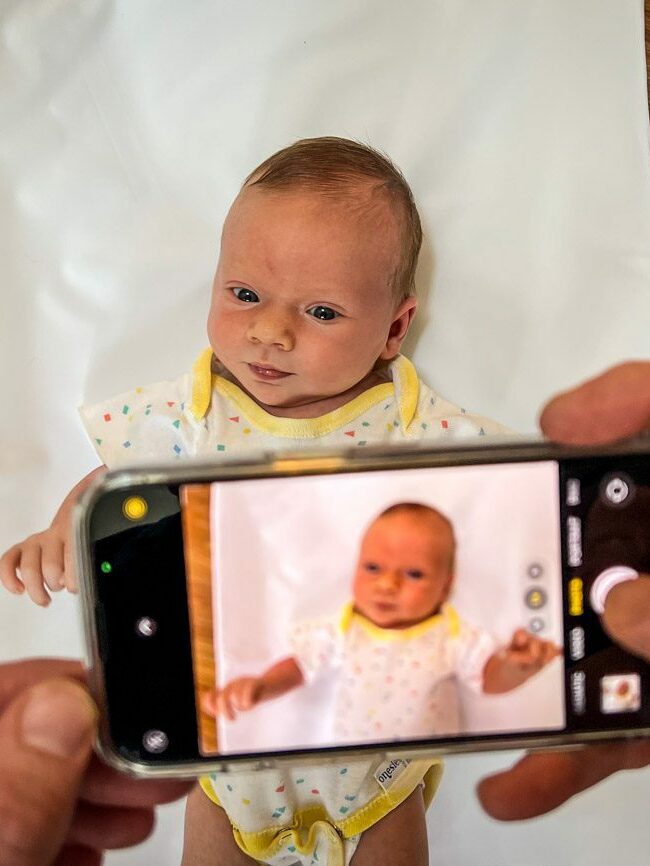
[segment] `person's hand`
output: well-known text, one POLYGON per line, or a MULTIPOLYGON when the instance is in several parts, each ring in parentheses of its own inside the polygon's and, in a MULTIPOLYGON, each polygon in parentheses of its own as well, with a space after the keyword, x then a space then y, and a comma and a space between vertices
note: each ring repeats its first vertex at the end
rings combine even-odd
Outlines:
POLYGON ((34 534, 7 550, 0 559, 0 580, 6 589, 15 594, 23 594, 26 589, 33 602, 44 607, 50 604, 51 598, 47 590, 57 592, 67 586, 70 591, 76 591, 69 533, 60 523, 55 523, 47 530, 34 534))
POLYGON ((100 866, 104 849, 128 847, 144 840, 152 831, 154 806, 177 798, 189 790, 189 783, 141 781, 133 780, 105 766, 91 753, 97 722, 97 711, 84 686, 82 666, 77 662, 49 659, 0 664, 0 866, 100 866))
MULTIPOLYGON (((552 752, 527 755, 509 770, 483 779, 478 786, 477 793, 483 807, 491 816, 503 820, 517 820, 533 817, 552 810, 573 796, 620 770, 639 768, 650 764, 650 740, 640 740, 623 743, 607 744, 556 753, 552 752)), ((540 423, 542 430, 550 439, 568 444, 603 444, 650 430, 650 362, 631 362, 613 368, 592 380, 551 400, 542 413, 540 423)), ((611 637, 634 653, 650 661, 650 581, 646 579, 631 580, 617 585, 607 594, 603 622, 611 637)))
POLYGON ((237 712, 244 712, 253 708, 259 701, 263 686, 263 678, 255 677, 241 677, 231 681, 222 689, 204 694, 201 700, 201 708, 208 714, 214 717, 221 715, 232 721, 236 718, 237 712))

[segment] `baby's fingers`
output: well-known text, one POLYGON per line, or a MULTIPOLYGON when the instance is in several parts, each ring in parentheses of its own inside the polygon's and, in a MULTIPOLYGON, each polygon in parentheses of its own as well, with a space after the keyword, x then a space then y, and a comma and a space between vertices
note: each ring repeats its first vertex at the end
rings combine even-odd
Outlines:
POLYGON ((563 649, 559 646, 555 644, 550 641, 544 641, 544 648, 542 664, 546 664, 558 656, 563 655, 563 649))
POLYGON ((257 681, 251 678, 240 681, 237 685, 237 688, 233 690, 232 699, 232 704, 235 709, 241 711, 245 711, 249 710, 254 706, 257 689, 257 681))
POLYGON ((218 714, 223 716, 229 720, 234 721, 236 717, 234 710, 231 703, 230 689, 227 687, 217 693, 215 704, 216 708, 218 714))
POLYGON ((561 649, 549 641, 540 640, 533 637, 526 648, 521 650, 515 650, 513 655, 519 665, 525 668, 536 668, 540 669, 550 662, 554 657, 561 653, 561 649))
POLYGON ((52 591, 56 592, 61 590, 64 585, 64 548, 62 540, 52 532, 47 532, 43 534, 41 560, 43 577, 48 588, 52 591))
POLYGON ((213 718, 217 716, 218 712, 217 705, 217 694, 215 690, 211 690, 211 691, 203 693, 200 698, 200 706, 202 711, 213 718))
POLYGON ((17 571, 20 562, 21 552, 21 545, 15 545, 6 551, 0 559, 0 580, 3 586, 9 591, 15 594, 22 594, 25 590, 24 583, 18 578, 17 571))
POLYGON ((29 595, 34 602, 41 606, 48 606, 51 599, 44 586, 41 557, 41 546, 39 542, 27 540, 22 546, 22 551, 19 565, 20 577, 26 588, 29 595))
POLYGON ((72 593, 78 593, 78 588, 76 574, 75 562, 73 554, 73 548, 69 538, 63 543, 64 565, 64 585, 67 590, 72 593))
POLYGON ((522 628, 520 628, 515 631, 511 640, 511 648, 516 650, 525 651, 529 648, 530 644, 536 639, 529 632, 522 628))

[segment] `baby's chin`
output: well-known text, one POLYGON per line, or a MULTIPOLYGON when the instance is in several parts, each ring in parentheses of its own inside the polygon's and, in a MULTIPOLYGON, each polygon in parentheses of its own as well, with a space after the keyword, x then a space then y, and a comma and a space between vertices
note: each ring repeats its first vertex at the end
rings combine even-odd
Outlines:
POLYGON ((371 609, 357 609, 366 619, 379 628, 388 629, 407 629, 417 625, 429 619, 435 613, 429 612, 419 615, 404 616, 396 608, 383 610, 378 605, 373 605, 371 609))

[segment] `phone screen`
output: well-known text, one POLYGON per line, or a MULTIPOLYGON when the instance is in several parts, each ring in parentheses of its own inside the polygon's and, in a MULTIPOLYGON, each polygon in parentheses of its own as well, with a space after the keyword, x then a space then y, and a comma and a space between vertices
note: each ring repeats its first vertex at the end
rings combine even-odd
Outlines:
POLYGON ((389 469, 220 481, 179 486, 147 485, 103 494, 91 515, 100 653, 103 661, 110 730, 115 749, 128 759, 150 763, 189 762, 348 748, 382 749, 430 743, 435 747, 524 736, 542 740, 554 735, 650 728, 650 667, 610 642, 598 616, 606 588, 628 570, 649 571, 650 482, 646 457, 595 458, 389 469))

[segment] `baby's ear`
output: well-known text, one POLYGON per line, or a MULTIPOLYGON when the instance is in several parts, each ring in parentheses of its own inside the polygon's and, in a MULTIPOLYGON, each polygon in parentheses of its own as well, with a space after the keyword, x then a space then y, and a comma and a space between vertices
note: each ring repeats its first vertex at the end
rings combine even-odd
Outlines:
POLYGON ((380 356, 380 360, 391 360, 396 357, 399 353, 402 343, 405 338, 417 308, 417 300, 414 296, 410 296, 400 303, 396 309, 388 333, 385 347, 380 356))

